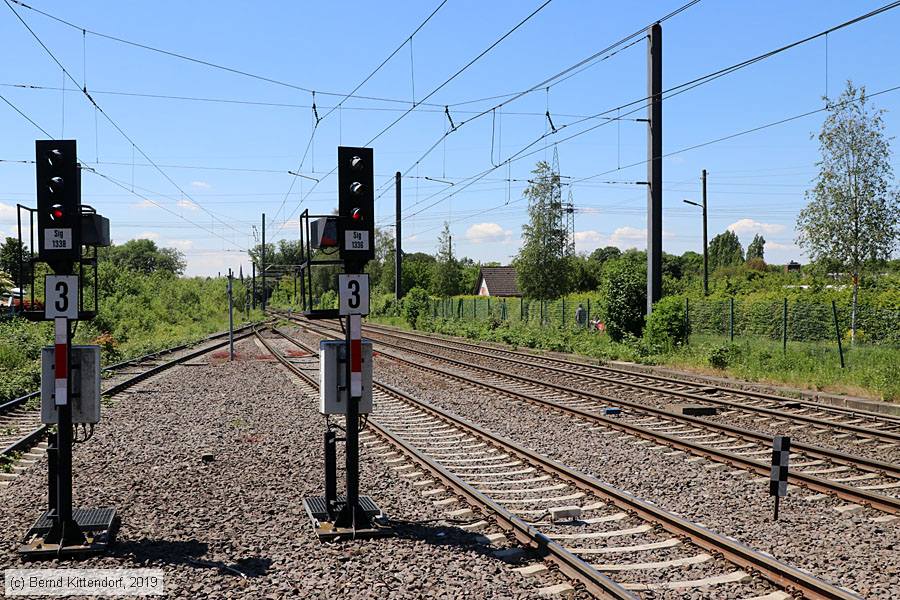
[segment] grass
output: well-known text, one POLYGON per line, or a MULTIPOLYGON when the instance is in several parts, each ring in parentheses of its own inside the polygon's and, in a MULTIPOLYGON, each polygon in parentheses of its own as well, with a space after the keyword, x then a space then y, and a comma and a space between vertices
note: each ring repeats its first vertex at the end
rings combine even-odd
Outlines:
MULTIPOLYGON (((620 360, 673 367, 698 373, 732 377, 764 383, 859 396, 900 403, 900 349, 887 346, 860 346, 844 349, 845 368, 841 368, 836 345, 822 342, 789 342, 785 353, 780 342, 766 339, 736 337, 733 344, 724 336, 692 335, 689 344, 660 352, 648 349, 643 340, 635 338, 614 343, 607 335, 573 329, 542 328, 515 323, 491 321, 475 321, 429 320, 420 325, 420 329, 472 339, 504 343, 516 348, 530 348, 573 353, 602 360, 620 360)), ((371 317, 372 322, 410 329, 409 325, 399 317, 371 317)))

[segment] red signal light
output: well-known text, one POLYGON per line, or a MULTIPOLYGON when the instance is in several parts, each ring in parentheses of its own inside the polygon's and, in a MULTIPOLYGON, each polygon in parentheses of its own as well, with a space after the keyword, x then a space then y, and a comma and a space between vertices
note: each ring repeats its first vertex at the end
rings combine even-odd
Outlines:
POLYGON ((356 221, 360 221, 364 218, 363 217, 361 210, 358 208, 354 208, 351 212, 351 216, 352 220, 356 221))
POLYGON ((54 204, 51 208, 50 213, 50 217, 52 221, 57 221, 62 219, 64 215, 61 204, 54 204))

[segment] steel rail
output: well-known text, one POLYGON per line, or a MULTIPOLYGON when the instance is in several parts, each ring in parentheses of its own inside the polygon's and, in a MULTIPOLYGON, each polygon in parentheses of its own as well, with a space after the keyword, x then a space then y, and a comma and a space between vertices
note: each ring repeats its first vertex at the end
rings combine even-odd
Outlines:
MULTIPOLYGON (((529 359, 538 359, 556 363, 565 366, 579 367, 656 380, 664 382, 700 386, 725 393, 748 396, 782 403, 799 404, 811 408, 854 417, 866 417, 894 425, 900 425, 900 417, 881 412, 822 403, 806 399, 749 389, 722 386, 714 383, 710 384, 683 378, 674 375, 670 376, 644 372, 568 358, 559 357, 537 352, 525 352, 516 349, 500 347, 499 343, 489 341, 487 346, 473 343, 442 334, 427 335, 408 331, 389 326, 367 323, 366 328, 370 331, 400 338, 411 338, 445 342, 483 350, 487 348, 500 352, 529 359)), ((752 385, 753 381, 746 384, 752 385)))
MULTIPOLYGON (((900 442, 900 432, 878 430, 851 424, 843 424, 823 419, 779 411, 775 409, 745 405, 737 402, 679 390, 664 389, 645 384, 606 377, 592 373, 581 372, 573 374, 571 370, 544 364, 539 367, 549 371, 586 378, 597 381, 635 388, 650 392, 666 394, 694 401, 711 403, 739 410, 754 412, 783 419, 789 419, 809 424, 844 430, 889 442, 900 442)), ((534 362, 508 357, 493 355, 487 352, 468 349, 454 348, 435 342, 433 338, 428 341, 394 333, 375 332, 384 335, 415 342, 423 345, 449 349, 453 351, 499 360, 521 365, 534 367, 534 362)), ((645 375, 623 370, 621 373, 634 377, 645 377, 645 375)), ((729 391, 729 393, 740 394, 740 391, 729 391)), ((683 381, 675 381, 681 384, 688 383, 683 381)))
MULTIPOLYGON (((425 401, 417 399, 389 385, 376 381, 375 386, 384 392, 456 427, 482 438, 527 461, 538 465, 579 488, 588 491, 611 502, 620 508, 633 512, 646 521, 657 524, 671 533, 689 539, 697 546, 721 555, 732 564, 758 573, 780 587, 796 590, 808 598, 827 599, 854 599, 858 596, 819 579, 810 574, 757 551, 739 542, 716 533, 605 483, 594 477, 574 469, 482 428, 474 423, 425 401)), ((309 346, 272 327, 276 333, 308 351, 313 351, 309 346)), ((292 371, 301 371, 284 359, 279 358, 283 364, 290 365, 292 371)), ((306 374, 302 374, 308 380, 312 379, 306 374)), ((272 353, 278 358, 279 353, 272 353)))
MULTIPOLYGON (((124 381, 120 382, 101 392, 101 397, 116 394, 141 381, 146 378, 157 374, 179 364, 220 348, 228 344, 228 340, 207 346, 164 363, 157 365, 146 371, 132 376, 124 381)), ((0 456, 6 457, 16 452, 21 452, 39 442, 48 430, 48 424, 42 424, 10 444, 0 452, 0 456)), ((245 331, 234 337, 235 341, 246 338, 253 334, 253 331, 245 331)), ((254 325, 248 325, 240 329, 244 330, 254 325)))
MULTIPOLYGON (((539 531, 484 494, 462 480, 447 469, 413 447, 388 429, 370 418, 367 423, 383 437, 437 477, 472 504, 490 512, 504 530, 510 531, 521 543, 533 549, 541 556, 551 561, 567 576, 583 585, 594 597, 603 598, 636 600, 637 597, 598 571, 588 563, 539 531)), ((319 387, 319 382, 292 363, 281 353, 276 351, 257 330, 256 335, 261 344, 285 367, 315 388, 319 387)), ((311 352, 315 350, 298 345, 311 352)), ((383 384, 375 384, 380 388, 384 388, 383 384)))
MULTIPOLYGON (((188 343, 150 353, 101 368, 101 372, 113 371, 142 362, 147 360, 154 359, 162 355, 180 351, 196 345, 205 343, 224 336, 228 335, 227 331, 208 336, 196 342, 188 343)), ((37 390, 27 394, 0 404, 0 414, 23 404, 29 400, 39 396, 41 390, 37 390)), ((250 323, 233 330, 236 332, 241 332, 257 323, 250 323)))
MULTIPOLYGON (((416 363, 395 355, 379 351, 382 355, 415 368, 427 371, 443 378, 450 377, 514 399, 523 399, 537 405, 547 407, 653 441, 663 442, 670 446, 716 461, 753 471, 764 476, 770 475, 771 466, 735 453, 710 447, 584 410, 516 391, 511 391, 483 381, 468 378, 453 372, 416 363)), ((480 370, 498 376, 526 382, 532 385, 546 387, 572 395, 585 397, 614 405, 621 405, 709 429, 719 429, 744 440, 771 444, 772 437, 752 431, 708 421, 693 417, 587 392, 569 390, 562 386, 544 382, 521 376, 503 373, 479 366, 439 357, 442 360, 470 369, 480 370)), ((822 493, 833 494, 840 498, 891 514, 900 514, 900 498, 875 493, 792 470, 788 476, 788 481, 822 493)), ((898 466, 792 441, 792 448, 811 457, 824 458, 839 463, 861 468, 859 461, 865 461, 867 467, 875 471, 892 475, 898 472, 898 466)), ((434 360, 433 355, 403 348, 404 352, 418 353, 434 360)), ((293 340, 281 331, 274 330, 288 339, 293 340)), ((309 330, 314 329, 304 324, 309 330)))

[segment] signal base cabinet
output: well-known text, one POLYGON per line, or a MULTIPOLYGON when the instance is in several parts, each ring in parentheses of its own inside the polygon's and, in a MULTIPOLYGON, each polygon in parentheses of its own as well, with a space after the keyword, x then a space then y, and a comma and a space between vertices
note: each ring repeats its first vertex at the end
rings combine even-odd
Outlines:
MULTIPOLYGON (((346 342, 342 340, 322 340, 320 344, 320 413, 325 415, 338 414, 346 414, 348 393, 346 355, 346 342)), ((371 341, 363 339, 361 343, 362 347, 362 394, 359 404, 359 414, 369 414, 372 410, 372 365, 373 358, 371 341)))
MULTIPOLYGON (((72 357, 71 377, 73 378, 71 403, 72 404, 72 423, 95 424, 100 421, 100 347, 95 345, 73 345, 71 349, 72 357)), ((58 420, 57 406, 55 404, 55 349, 51 346, 42 348, 41 359, 41 421, 45 424, 56 424, 58 420)))

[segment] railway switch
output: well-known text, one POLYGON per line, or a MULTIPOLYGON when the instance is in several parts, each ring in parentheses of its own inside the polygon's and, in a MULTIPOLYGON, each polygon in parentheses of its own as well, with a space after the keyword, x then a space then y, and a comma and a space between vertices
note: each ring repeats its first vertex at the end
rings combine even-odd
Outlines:
MULTIPOLYGON (((342 340, 322 340, 320 344, 320 413, 327 415, 340 414, 346 414, 347 410, 346 343, 342 340)), ((358 405, 360 414, 369 414, 372 410, 372 370, 373 358, 371 341, 363 340, 361 345, 362 351, 362 393, 358 405)))

